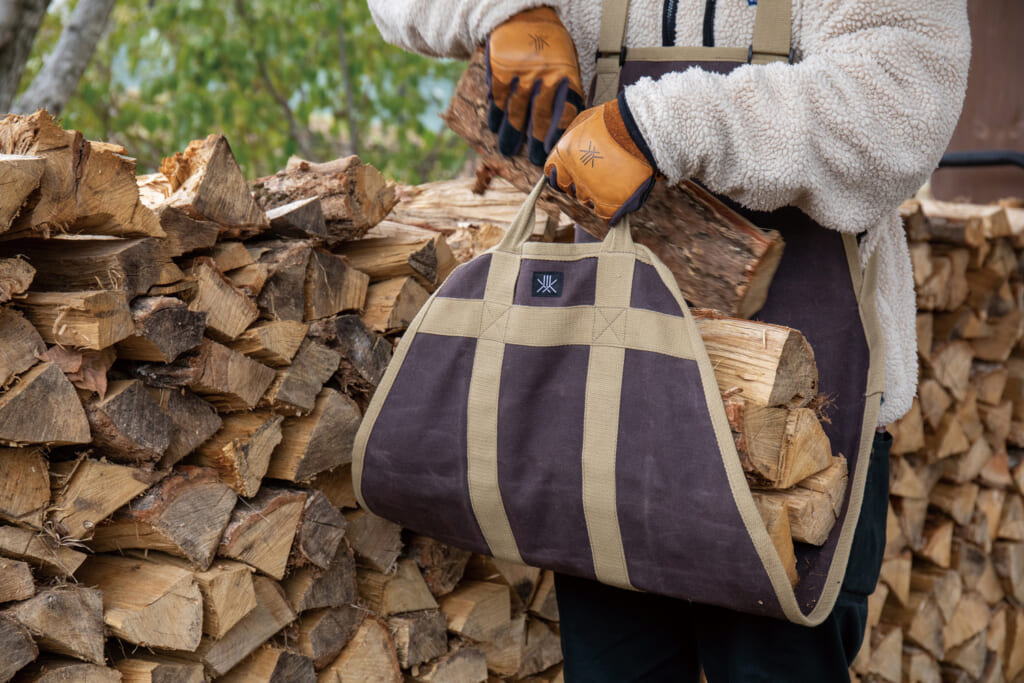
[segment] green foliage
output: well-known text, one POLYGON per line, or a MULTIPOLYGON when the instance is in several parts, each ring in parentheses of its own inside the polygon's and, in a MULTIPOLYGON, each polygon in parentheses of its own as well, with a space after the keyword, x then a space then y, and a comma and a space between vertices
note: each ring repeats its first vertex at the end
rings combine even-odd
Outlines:
MULTIPOLYGON (((265 0, 120 0, 114 10, 110 28, 62 116, 65 126, 82 130, 86 137, 120 143, 139 159, 140 173, 158 167, 161 158, 183 149, 190 140, 224 132, 248 178, 272 174, 294 154, 320 162, 352 152, 341 49, 342 31, 354 98, 352 112, 358 135, 360 156, 394 178, 413 183, 453 175, 465 163, 468 148, 438 120, 465 64, 420 57, 383 43, 365 2, 349 0, 284 2, 265 0)), ((57 37, 69 3, 49 15, 36 42, 23 85, 28 83, 57 37)))

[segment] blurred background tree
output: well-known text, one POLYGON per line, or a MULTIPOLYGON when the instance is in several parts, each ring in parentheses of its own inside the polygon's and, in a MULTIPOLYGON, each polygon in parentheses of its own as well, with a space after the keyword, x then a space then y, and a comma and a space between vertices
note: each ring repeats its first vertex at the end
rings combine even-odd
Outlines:
MULTIPOLYGON (((139 159, 139 173, 156 169, 162 158, 183 149, 190 140, 220 131, 226 135, 248 178, 274 173, 294 154, 318 162, 355 152, 393 178, 412 183, 456 175, 468 160, 468 148, 438 119, 465 64, 424 58, 383 43, 364 0, 297 0, 285 3, 266 0, 117 0, 109 16, 108 26, 74 92, 60 113, 65 127, 81 130, 88 138, 120 143, 139 159)), ((33 108, 23 95, 43 68, 77 7, 93 0, 51 0, 20 81, 15 108, 33 108)), ((27 5, 41 0, 13 0, 27 5)))

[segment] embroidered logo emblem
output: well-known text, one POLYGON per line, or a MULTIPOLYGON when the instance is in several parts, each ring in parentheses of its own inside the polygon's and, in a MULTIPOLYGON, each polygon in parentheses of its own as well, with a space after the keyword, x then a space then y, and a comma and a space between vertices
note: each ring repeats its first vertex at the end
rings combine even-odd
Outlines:
POLYGON ((593 168, 594 166, 595 160, 603 159, 603 157, 593 145, 592 141, 588 141, 588 149, 580 149, 580 158, 583 165, 593 168))
POLYGON ((534 52, 540 54, 543 50, 543 49, 550 46, 549 42, 545 36, 538 34, 528 34, 533 43, 534 52))
POLYGON ((538 297, 561 297, 564 283, 564 272, 534 272, 532 275, 532 295, 538 297))

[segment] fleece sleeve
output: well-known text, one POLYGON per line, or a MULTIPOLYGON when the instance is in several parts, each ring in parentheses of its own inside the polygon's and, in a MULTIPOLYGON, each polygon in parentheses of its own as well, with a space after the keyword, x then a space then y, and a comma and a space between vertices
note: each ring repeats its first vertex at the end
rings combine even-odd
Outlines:
POLYGON ((510 17, 524 10, 541 6, 551 6, 558 10, 561 3, 553 0, 448 0, 441 2, 434 0, 367 0, 371 13, 385 41, 411 51, 434 57, 468 58, 476 47, 484 42, 491 31, 510 17))
POLYGON ((857 233, 882 223, 900 201, 912 195, 933 171, 952 134, 965 94, 970 46, 965 0, 803 0, 796 31, 800 61, 794 64, 745 65, 724 76, 695 69, 637 82, 626 90, 627 103, 662 172, 670 182, 697 176, 713 191, 723 193, 749 207, 764 210, 795 204, 824 226, 857 233))

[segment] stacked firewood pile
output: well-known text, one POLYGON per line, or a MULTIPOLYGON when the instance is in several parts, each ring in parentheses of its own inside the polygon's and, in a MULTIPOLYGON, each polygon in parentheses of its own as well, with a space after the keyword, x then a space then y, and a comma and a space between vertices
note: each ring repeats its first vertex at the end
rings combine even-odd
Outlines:
MULTIPOLYGON (((561 659, 551 573, 503 565, 423 539, 356 508, 350 473, 351 447, 361 414, 390 357, 393 337, 457 263, 443 233, 383 219, 397 202, 396 187, 355 157, 321 165, 298 162, 250 187, 223 137, 213 136, 164 161, 160 174, 136 178, 134 161, 119 147, 85 140, 41 113, 0 122, 0 486, 0 680, 251 681, 417 680, 554 679, 561 659)), ((471 253, 492 237, 463 229, 452 241, 471 253)))
POLYGON ((905 203, 903 211, 911 248, 918 301, 918 347, 922 370, 919 394, 910 413, 890 429, 895 436, 891 459, 891 499, 882 579, 870 601, 868 635, 853 670, 865 680, 893 682, 1016 681, 1024 677, 1024 482, 1024 349, 1022 342, 1024 290, 1020 265, 1024 240, 1024 210, 1008 203, 1006 207, 943 203, 924 199, 905 203))

